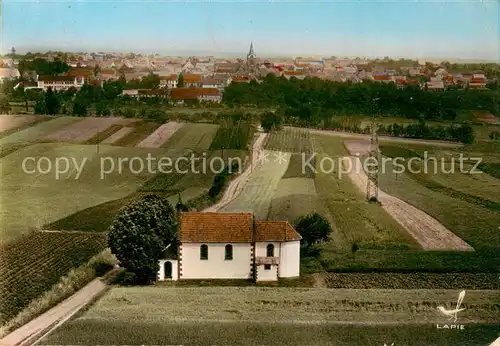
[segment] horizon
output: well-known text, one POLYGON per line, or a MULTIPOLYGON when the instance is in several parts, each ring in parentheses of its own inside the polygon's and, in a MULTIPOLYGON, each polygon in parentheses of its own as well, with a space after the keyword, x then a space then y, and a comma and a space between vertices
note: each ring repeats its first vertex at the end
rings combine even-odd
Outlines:
POLYGON ((393 3, 375 1, 348 3, 339 1, 307 3, 277 1, 271 2, 186 2, 72 1, 54 2, 3 0, 2 15, 1 53, 6 55, 13 46, 19 52, 56 50, 76 52, 118 52, 157 53, 163 56, 202 55, 245 57, 252 40, 258 57, 324 56, 359 57, 365 58, 386 57, 432 60, 487 61, 496 62, 500 61, 499 26, 500 5, 495 1, 452 2, 448 1, 430 2, 401 1, 393 3), (178 13, 189 13, 188 21, 178 13), (32 43, 35 32, 38 40, 32 43))

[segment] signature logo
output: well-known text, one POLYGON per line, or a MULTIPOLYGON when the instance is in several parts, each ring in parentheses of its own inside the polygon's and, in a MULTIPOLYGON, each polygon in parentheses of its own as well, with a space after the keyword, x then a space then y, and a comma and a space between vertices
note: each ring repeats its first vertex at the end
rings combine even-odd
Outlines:
POLYGON ((440 312, 449 317, 448 320, 449 321, 457 322, 457 316, 458 312, 465 310, 465 308, 460 308, 461 305, 465 296, 465 290, 464 290, 459 293, 459 295, 455 309, 448 310, 446 309, 442 306, 438 306, 437 308, 440 312))

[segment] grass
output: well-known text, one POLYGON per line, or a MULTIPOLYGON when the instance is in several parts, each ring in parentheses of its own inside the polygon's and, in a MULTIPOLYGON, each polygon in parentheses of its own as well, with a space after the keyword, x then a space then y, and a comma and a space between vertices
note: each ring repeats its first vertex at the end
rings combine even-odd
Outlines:
POLYGON ((339 162, 340 158, 348 155, 341 139, 334 137, 317 135, 313 137, 314 147, 321 153, 317 156, 316 165, 318 172, 315 178, 316 188, 320 199, 329 213, 333 229, 332 240, 329 245, 338 250, 349 249, 352 243, 356 242, 363 248, 396 248, 401 249, 420 248, 413 238, 379 205, 368 203, 363 193, 352 183, 347 174, 340 171, 339 162), (332 158, 334 166, 331 173, 327 173, 331 167, 330 163, 324 165, 324 170, 320 170, 320 162, 326 158, 332 158))
POLYGON ((428 162, 413 162, 412 166, 413 172, 408 170, 408 175, 424 186, 434 191, 437 191, 449 196, 454 197, 494 210, 500 211, 500 197, 497 192, 500 188, 500 180, 479 171, 480 167, 472 171, 476 163, 472 164, 473 161, 466 161, 462 170, 460 166, 458 154, 453 152, 449 153, 437 152, 431 153, 426 156, 421 153, 401 146, 387 145, 381 145, 382 154, 392 157, 401 157, 407 160, 413 157, 419 157, 428 162))
POLYGON ((257 219, 267 219, 272 198, 280 180, 287 169, 290 154, 285 155, 286 162, 275 162, 275 158, 273 154, 269 152, 268 160, 259 167, 252 171, 248 181, 239 195, 220 211, 229 212, 253 211, 257 219))
MULTIPOLYGON (((486 178, 490 187, 470 176, 459 173, 447 176, 414 174, 408 172, 398 175, 396 179, 393 173, 392 166, 389 162, 385 173, 381 174, 379 180, 380 186, 384 191, 413 205, 439 220, 442 224, 467 242, 477 250, 483 248, 496 247, 500 246, 500 239, 498 235, 498 226, 500 222, 500 216, 497 199, 490 189, 497 189, 499 185, 494 178, 486 178)), ((446 152, 438 151, 437 157, 445 157, 446 152)), ((448 153, 455 154, 458 152, 448 150, 448 153)), ((465 147, 464 150, 468 155, 472 156, 465 147)), ((415 152, 416 147, 407 147, 415 152)), ((399 151, 404 158, 404 149, 399 151)), ((381 150, 384 152, 384 145, 381 150)))
MULTIPOLYGON (((131 146, 135 146, 150 135, 152 133, 162 124, 154 121, 145 120, 140 121, 130 124, 126 127, 133 127, 134 130, 114 143, 113 145, 125 147, 131 146)), ((101 137, 104 139, 105 137, 101 137)))
MULTIPOLYGON (((214 173, 209 170, 203 175, 201 166, 194 167, 199 173, 194 172, 180 173, 156 174, 137 188, 137 191, 121 198, 94 205, 55 221, 44 226, 45 228, 50 229, 79 230, 93 232, 103 232, 107 230, 113 220, 119 212, 121 208, 131 203, 138 198, 146 194, 151 193, 158 194, 167 198, 172 205, 176 204, 178 200, 178 193, 181 193, 181 198, 183 203, 187 203, 202 197, 208 190, 212 184, 214 173)), ((225 151, 224 157, 226 162, 231 158, 240 158, 242 163, 247 153, 243 151, 231 150, 233 151, 225 151)), ((216 151, 209 157, 220 157, 221 152, 216 151)), ((182 165, 180 169, 188 168, 190 166, 182 165)))
POLYGON ((325 269, 332 272, 389 272, 412 273, 419 272, 442 273, 451 273, 455 272, 470 273, 494 273, 499 271, 500 265, 500 256, 496 250, 468 252, 454 252, 407 250, 402 251, 398 249, 366 249, 362 247, 356 253, 354 257, 350 251, 340 252, 327 243, 321 246, 322 250, 321 254, 320 261, 325 269))
POLYGON ((45 229, 54 230, 77 230, 89 232, 106 232, 121 208, 133 202, 138 196, 138 194, 133 194, 128 196, 99 204, 84 209, 43 226, 45 229))
POLYGON ((182 152, 189 150, 197 152, 202 152, 206 151, 210 148, 212 141, 216 134, 219 127, 218 125, 210 124, 205 124, 187 123, 176 131, 163 145, 163 147, 182 152))
MULTIPOLYGON (((149 153, 153 158, 161 155, 164 149, 119 148, 112 146, 100 146, 99 157, 94 146, 53 143, 46 143, 34 145, 20 149, 0 159, 0 164, 2 168, 2 202, 1 219, 4 226, 2 230, 2 240, 9 240, 30 229, 38 228, 92 206, 117 199, 123 198, 135 192, 149 179, 153 176, 147 168, 135 175, 130 169, 128 162, 122 163, 122 171, 119 170, 118 158, 124 158, 141 157, 146 167, 146 157, 149 153), (22 161, 29 156, 37 157, 44 156, 50 158, 53 164, 56 157, 67 157, 74 160, 80 164, 86 160, 80 175, 77 180, 77 169, 71 169, 57 179, 53 169, 47 174, 38 173, 30 174, 24 172, 21 168, 22 161)), ((152 169, 156 169, 153 163, 152 169)))
POLYGON ((80 266, 106 247, 107 238, 105 234, 94 234, 73 232, 65 233, 56 233, 35 232, 25 235, 6 245, 1 248, 0 271, 0 322, 5 322, 16 315, 32 301, 59 281, 60 277, 66 274, 73 268, 80 266))
POLYGON ((415 290, 399 291, 397 295, 391 290, 349 290, 237 287, 211 287, 189 288, 141 287, 125 288, 117 287, 112 289, 91 308, 75 319, 67 323, 43 340, 42 344, 208 344, 228 345, 241 344, 310 345, 312 341, 316 345, 367 345, 371 344, 380 345, 388 341, 403 344, 417 340, 421 346, 431 343, 447 344, 450 340, 460 343, 464 337, 469 341, 490 341, 496 337, 498 329, 494 329, 499 301, 498 294, 493 291, 478 291, 468 292, 464 302, 468 306, 460 317, 462 323, 467 325, 464 333, 449 333, 436 330, 435 323, 444 323, 443 318, 436 313, 435 305, 451 306, 456 303, 456 291, 442 290, 415 290))
POLYGON ((309 178, 314 178, 314 170, 310 168, 315 166, 315 159, 311 154, 293 153, 290 158, 288 168, 283 177, 283 179, 292 178, 302 178, 300 177, 309 178))
POLYGON ((273 220, 287 220, 293 225, 297 218, 314 212, 317 212, 323 215, 325 214, 324 206, 322 204, 317 195, 314 179, 304 178, 282 178, 278 184, 272 199, 268 215, 268 219, 273 220))

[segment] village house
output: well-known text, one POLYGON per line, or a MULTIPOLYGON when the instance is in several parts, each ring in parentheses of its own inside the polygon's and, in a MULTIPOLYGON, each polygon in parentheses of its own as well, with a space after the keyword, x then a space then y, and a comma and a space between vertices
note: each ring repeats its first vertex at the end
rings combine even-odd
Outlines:
POLYGON ((469 82, 469 88, 481 89, 486 87, 486 83, 487 81, 485 75, 481 73, 482 74, 473 74, 472 77, 469 82))
POLYGON ((286 70, 288 71, 283 71, 282 75, 287 79, 289 79, 293 77, 301 80, 308 76, 307 75, 305 72, 301 71, 286 70))
POLYGON ((226 87, 232 82, 232 78, 230 74, 215 74, 211 77, 221 86, 222 89, 226 87))
POLYGON ((188 88, 177 88, 171 89, 170 95, 170 99, 175 103, 179 104, 183 104, 187 101, 210 102, 220 103, 222 99, 222 95, 221 90, 214 88, 190 87, 188 88))
POLYGON ((392 80, 391 76, 383 74, 376 74, 378 75, 373 75, 373 79, 374 81, 379 82, 388 83, 393 82, 393 78, 392 80))
POLYGON ((444 90, 444 83, 441 77, 431 77, 429 81, 426 84, 426 88, 429 90, 436 91, 440 91, 444 90))
POLYGON ((169 88, 169 89, 178 87, 177 86, 178 80, 178 76, 175 74, 170 74, 172 75, 165 76, 161 76, 160 79, 159 87, 162 88, 169 88))
POLYGON ((248 75, 235 75, 234 77, 233 75, 231 82, 234 83, 248 83, 252 80, 251 79, 248 75))
POLYGON ((216 79, 213 77, 207 77, 202 80, 202 87, 205 88, 221 88, 222 86, 221 82, 216 79))
POLYGON ((201 77, 202 77, 201 74, 192 74, 186 73, 188 74, 183 74, 184 87, 200 87, 202 86, 201 77))
POLYGON ((177 252, 169 251, 168 247, 163 257, 159 262, 160 267, 157 277, 159 281, 167 280, 202 279, 249 279, 257 281, 276 281, 280 278, 298 277, 300 273, 300 243, 301 237, 287 221, 267 221, 255 220, 253 213, 230 213, 186 212, 180 213, 178 234, 179 240, 179 247, 177 252))
POLYGON ((117 70, 111 69, 102 69, 99 73, 99 79, 102 81, 110 81, 117 80, 118 78, 116 71, 117 70))
POLYGON ((80 77, 74 76, 38 76, 38 88, 42 89, 45 91, 50 88, 55 91, 67 90, 73 87, 78 89, 82 87, 85 82, 85 78, 81 76, 80 77))
POLYGON ((158 97, 162 97, 164 98, 168 96, 168 92, 167 90, 155 89, 126 89, 124 90, 123 90, 121 95, 127 95, 136 98, 145 98, 158 97))
POLYGON ((5 80, 10 80, 21 77, 19 72, 18 69, 12 68, 0 68, 0 82, 2 82, 5 80))

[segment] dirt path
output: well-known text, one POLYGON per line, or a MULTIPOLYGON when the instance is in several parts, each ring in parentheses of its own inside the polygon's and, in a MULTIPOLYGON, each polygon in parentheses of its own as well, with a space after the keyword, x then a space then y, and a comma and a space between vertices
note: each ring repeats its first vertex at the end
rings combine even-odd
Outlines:
POLYGON ((247 182, 252 171, 257 168, 261 164, 258 160, 258 156, 260 151, 265 143, 267 137, 267 133, 260 133, 253 145, 252 156, 251 162, 247 169, 237 177, 231 181, 223 196, 219 202, 203 210, 203 212, 216 212, 221 209, 228 204, 242 192, 244 187, 247 182))
MULTIPOLYGON (((393 137, 383 136, 379 136, 379 140, 382 141, 400 142, 417 144, 432 145, 440 146, 445 147, 460 147, 464 145, 461 143, 444 141, 432 140, 420 140, 414 139, 393 137)), ((369 135, 352 133, 336 131, 324 130, 319 130, 311 129, 308 131, 312 134, 319 134, 340 137, 344 138, 361 139, 369 140, 372 137, 369 135)))
POLYGON ((23 346, 34 345, 44 337, 61 325, 89 303, 98 295, 104 291, 106 285, 101 279, 97 278, 92 281, 70 297, 54 307, 28 323, 9 334, 0 340, 0 345, 5 346, 23 346))
MULTIPOLYGON (((414 239, 421 245, 424 250, 447 250, 474 251, 474 249, 460 238, 446 228, 437 220, 420 210, 402 200, 388 194, 379 189, 379 200, 386 211, 407 230, 414 239)), ((349 176, 355 185, 365 194, 368 179, 361 162, 359 158, 354 156, 349 156, 352 168, 350 171, 349 176)))

